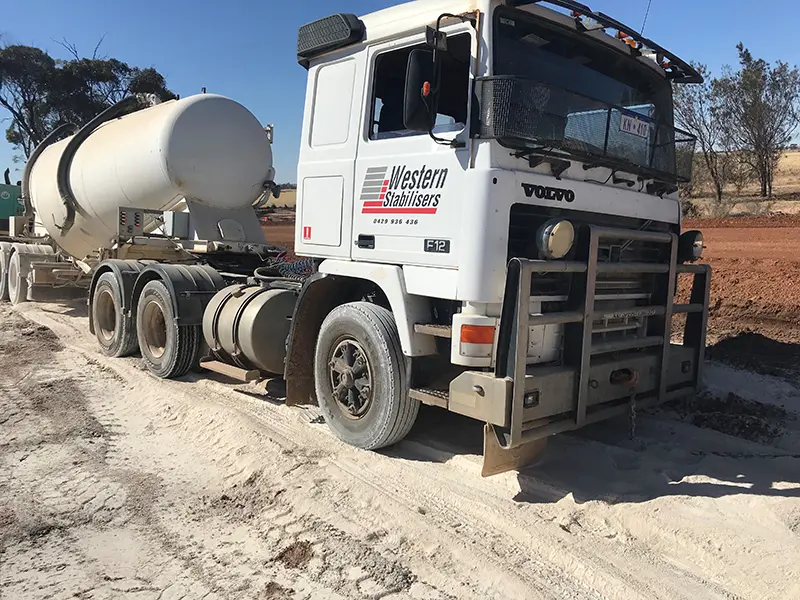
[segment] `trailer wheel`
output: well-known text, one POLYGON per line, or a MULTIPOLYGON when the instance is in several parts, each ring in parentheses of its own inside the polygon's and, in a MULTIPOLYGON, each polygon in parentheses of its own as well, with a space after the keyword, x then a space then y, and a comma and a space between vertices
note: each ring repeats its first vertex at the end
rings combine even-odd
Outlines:
POLYGON ((27 301, 27 278, 23 277, 21 271, 19 253, 15 251, 10 258, 7 271, 7 287, 10 301, 13 305, 17 305, 27 301))
POLYGON ((122 288, 118 279, 113 272, 106 272, 99 276, 96 284, 92 304, 92 316, 95 328, 96 337, 103 353, 108 356, 115 357, 123 357, 132 355, 138 350, 138 344, 137 335, 133 318, 123 312, 122 288))
POLYGON ((196 361, 199 350, 200 333, 198 325, 178 325, 168 289, 160 280, 149 281, 143 288, 137 304, 136 325, 138 342, 142 357, 148 369, 157 377, 167 379, 180 377, 186 374, 196 361))
POLYGON ((12 243, 7 242, 0 242, 0 301, 9 301, 8 282, 8 278, 7 276, 12 243))
POLYGON ((323 322, 318 338, 315 355, 315 385, 318 402, 327 424, 339 438, 351 445, 370 450, 382 448, 397 443, 407 435, 416 420, 420 404, 409 397, 408 360, 402 353, 397 327, 391 312, 384 308, 368 303, 360 302, 343 305, 333 310, 323 322))

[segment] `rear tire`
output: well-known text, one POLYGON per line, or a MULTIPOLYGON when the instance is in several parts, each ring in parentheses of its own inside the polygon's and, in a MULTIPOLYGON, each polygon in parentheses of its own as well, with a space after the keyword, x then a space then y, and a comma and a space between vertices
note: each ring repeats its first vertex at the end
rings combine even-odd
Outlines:
POLYGON ((419 410, 419 402, 409 398, 408 359, 403 355, 396 324, 391 311, 369 303, 360 302, 343 305, 333 310, 323 322, 318 338, 315 355, 315 385, 318 402, 326 422, 335 435, 350 445, 369 450, 390 446, 402 440, 412 428, 419 410))
POLYGON ((7 242, 0 242, 0 301, 9 301, 8 284, 8 279, 7 275, 9 263, 11 244, 7 242))
POLYGON ((143 360, 149 371, 159 378, 168 379, 180 377, 186 374, 198 358, 200 335, 200 325, 178 325, 176 319, 169 291, 162 281, 156 280, 147 283, 143 288, 137 304, 136 327, 138 343, 143 360))
POLYGON ((22 303, 27 302, 27 291, 28 287, 26 278, 21 275, 19 252, 15 251, 10 258, 7 273, 7 287, 10 301, 14 306, 22 303))
POLYGON ((133 318, 123 313, 123 305, 122 288, 116 275, 112 272, 107 272, 100 276, 95 287, 92 303, 92 317, 96 336, 102 352, 106 355, 112 357, 125 357, 134 354, 138 349, 138 343, 137 334, 133 318))

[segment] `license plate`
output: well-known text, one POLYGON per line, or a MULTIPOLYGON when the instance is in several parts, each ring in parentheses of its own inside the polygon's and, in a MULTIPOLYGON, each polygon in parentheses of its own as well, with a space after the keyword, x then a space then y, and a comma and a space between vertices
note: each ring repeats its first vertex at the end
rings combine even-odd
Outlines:
POLYGON ((621 114, 620 127, 620 131, 627 133, 643 138, 648 138, 650 134, 650 122, 625 114, 621 114))

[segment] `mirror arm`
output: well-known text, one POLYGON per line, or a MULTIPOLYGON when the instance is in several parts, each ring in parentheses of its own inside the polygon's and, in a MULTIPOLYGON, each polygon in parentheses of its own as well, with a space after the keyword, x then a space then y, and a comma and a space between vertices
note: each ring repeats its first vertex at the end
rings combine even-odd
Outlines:
MULTIPOLYGON (((463 15, 458 15, 450 13, 441 13, 437 19, 435 33, 435 43, 433 46, 434 82, 432 82, 430 98, 436 100, 440 92, 441 82, 441 62, 439 59, 439 44, 442 20, 446 18, 458 19, 462 22, 466 22, 471 19, 463 15)), ((423 101, 429 112, 431 119, 428 119, 432 124, 429 130, 429 135, 434 142, 440 145, 450 146, 456 148, 461 147, 465 147, 465 143, 457 140, 449 140, 441 138, 435 135, 433 131, 435 124, 435 106, 431 106, 428 102, 428 98, 423 96, 423 101)))

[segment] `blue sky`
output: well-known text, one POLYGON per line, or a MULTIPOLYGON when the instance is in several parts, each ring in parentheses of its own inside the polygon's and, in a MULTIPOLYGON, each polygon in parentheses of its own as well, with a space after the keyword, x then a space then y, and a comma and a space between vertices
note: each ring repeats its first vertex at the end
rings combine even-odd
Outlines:
MULTIPOLYGON (((199 92, 201 88, 228 96, 247 106, 262 122, 276 124, 275 160, 279 181, 294 181, 307 73, 295 63, 296 33, 300 25, 333 12, 364 14, 399 2, 388 0, 250 0, 137 0, 133 2, 109 2, 105 0, 32 0, 28 2, 6 2, 0 11, 0 43, 36 45, 45 49, 55 58, 64 58, 64 50, 53 41, 64 38, 77 45, 79 51, 90 55, 99 38, 106 36, 100 52, 138 66, 153 66, 166 76, 170 88, 183 96, 199 92)), ((797 0, 776 0, 757 4, 749 0, 654 0, 645 34, 685 59, 705 62, 714 70, 736 61, 735 45, 741 40, 763 59, 800 63, 796 42, 797 0)), ((648 0, 582 0, 597 11, 602 11, 636 28, 641 26, 648 0)), ((13 153, 3 134, 0 140, 0 170, 11 164, 13 153)))

